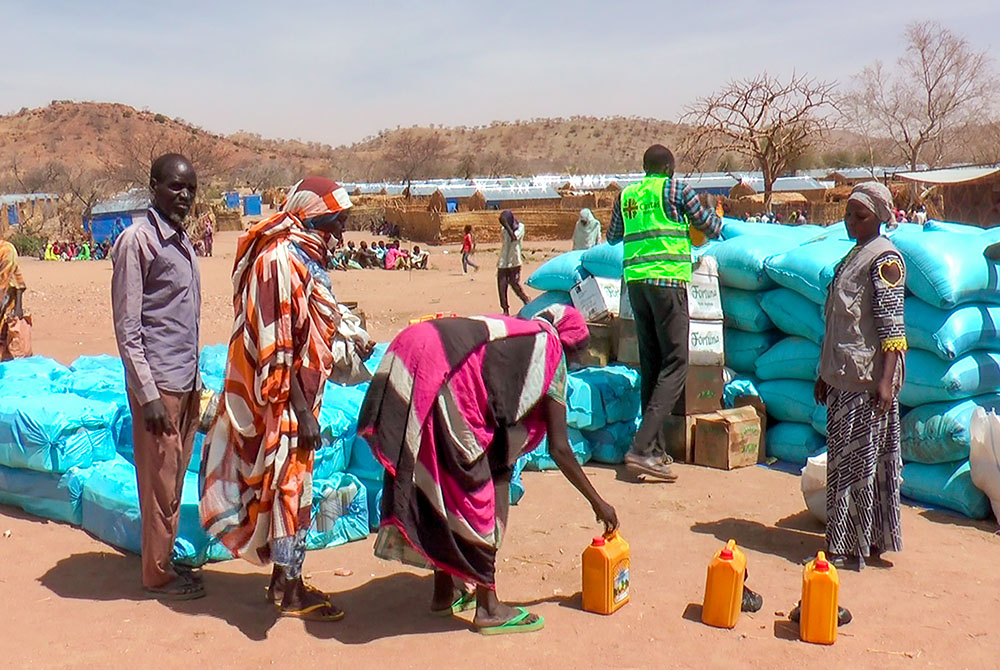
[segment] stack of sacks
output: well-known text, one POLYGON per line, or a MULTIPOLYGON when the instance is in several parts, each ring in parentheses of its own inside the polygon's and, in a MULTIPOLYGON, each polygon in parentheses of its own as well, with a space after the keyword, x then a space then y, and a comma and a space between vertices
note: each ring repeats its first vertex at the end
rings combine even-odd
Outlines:
MULTIPOLYGON (((626 366, 614 365, 605 367, 594 367, 573 371, 569 374, 567 388, 567 420, 570 443, 577 461, 582 465, 592 458, 598 462, 612 464, 622 463, 637 428, 640 403, 639 378, 638 372, 626 366)), ((548 453, 547 440, 543 440, 537 449, 527 455, 525 467, 530 470, 545 470, 557 468, 548 453)))
POLYGON ((554 304, 573 305, 569 291, 582 279, 589 275, 581 264, 584 251, 578 250, 561 254, 549 260, 531 274, 526 282, 529 287, 543 292, 542 294, 526 304, 517 315, 523 318, 531 318, 544 309, 554 304))
MULTIPOLYGON (((121 360, 108 356, 79 357, 70 368, 40 357, 0 363, 0 503, 11 504, 41 516, 78 525, 119 548, 139 552, 141 529, 129 410, 121 360)), ((367 492, 359 480, 343 472, 349 460, 363 388, 340 387, 326 390, 331 402, 322 417, 323 447, 317 452, 318 476, 314 478, 313 510, 315 522, 307 540, 310 549, 332 546, 367 536, 368 528, 367 492)), ((188 466, 182 494, 180 526, 173 559, 191 566, 231 557, 219 542, 204 535, 198 516, 198 473, 201 456, 195 455, 188 466)), ((224 376, 226 349, 223 344, 203 349, 200 365, 205 385, 219 392, 224 376)), ((383 344, 372 358, 375 365, 386 349, 383 344)), ((199 449, 203 437, 200 433, 194 441, 199 449)))
POLYGON ((902 418, 903 494, 921 502, 946 507, 973 518, 984 518, 990 514, 989 500, 972 482, 969 465, 971 416, 977 407, 1000 410, 1000 265, 983 257, 984 248, 1000 239, 1000 232, 957 224, 930 222, 922 233, 896 235, 893 240, 906 260, 908 297, 904 308, 910 350, 907 356, 906 381, 899 398, 902 405, 911 408, 902 418))
POLYGON ((70 369, 53 360, 39 356, 28 357, 0 363, 0 396, 19 396, 24 397, 42 392, 62 393, 67 391, 66 379, 71 373, 70 369))
POLYGON ((755 360, 781 337, 768 315, 764 313, 758 301, 759 294, 776 286, 765 270, 765 262, 769 256, 796 247, 804 233, 797 228, 742 222, 726 219, 722 231, 723 240, 707 250, 706 254, 715 258, 718 265, 724 321, 725 365, 740 375, 755 375, 755 360))
MULTIPOLYGON (((907 380, 901 392, 904 472, 903 494, 920 501, 951 508, 973 517, 989 514, 987 499, 971 483, 968 464, 969 442, 968 429, 974 407, 994 407, 1000 399, 1000 336, 996 325, 1000 316, 1000 267, 982 256, 985 246, 1000 240, 1000 230, 983 231, 967 226, 934 222, 923 228, 904 225, 889 233, 907 263, 906 326, 911 349, 907 356, 907 380)), ((826 410, 813 402, 813 390, 824 329, 822 306, 836 267, 853 246, 841 223, 805 242, 782 250, 760 249, 768 240, 744 227, 713 251, 720 262, 720 277, 726 287, 758 291, 760 307, 784 338, 754 357, 753 371, 761 382, 758 388, 773 422, 767 436, 767 455, 800 464, 825 448, 826 410), (766 279, 754 271, 760 255, 766 279)), ((739 372, 746 362, 729 358, 740 349, 731 341, 736 325, 746 326, 745 302, 723 294, 728 327, 727 362, 739 372)))
POLYGON ((36 357, 0 363, 0 456, 0 503, 15 505, 33 514, 78 525, 81 520, 81 501, 83 486, 94 466, 115 457, 113 427, 116 411, 112 405, 53 390, 66 388, 65 380, 70 374, 69 369, 51 360, 36 357))

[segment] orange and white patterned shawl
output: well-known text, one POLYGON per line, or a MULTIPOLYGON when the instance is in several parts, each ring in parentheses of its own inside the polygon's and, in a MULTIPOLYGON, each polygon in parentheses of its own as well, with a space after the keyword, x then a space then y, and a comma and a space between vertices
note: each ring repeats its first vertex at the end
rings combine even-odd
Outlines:
POLYGON ((294 185, 281 212, 253 226, 239 238, 233 277, 235 322, 229 346, 224 389, 216 418, 205 439, 201 469, 201 517, 204 527, 235 555, 261 565, 271 560, 271 542, 308 529, 311 520, 313 452, 298 449, 298 421, 289 397, 293 374, 314 412, 318 416, 323 390, 334 362, 330 344, 342 318, 332 292, 312 276, 302 255, 325 266, 326 244, 323 234, 305 229, 302 221, 351 207, 346 191, 330 179, 310 177, 294 185))

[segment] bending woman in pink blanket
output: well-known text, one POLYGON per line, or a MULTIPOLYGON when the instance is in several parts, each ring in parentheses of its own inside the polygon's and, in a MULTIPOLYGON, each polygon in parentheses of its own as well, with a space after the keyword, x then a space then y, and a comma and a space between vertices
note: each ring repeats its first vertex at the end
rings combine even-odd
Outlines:
POLYGON ((601 498, 574 459, 568 440, 566 417, 567 356, 572 357, 587 343, 588 333, 584 319, 573 307, 553 306, 531 321, 501 316, 440 319, 409 326, 392 343, 367 393, 361 412, 359 431, 386 469, 382 502, 382 521, 375 549, 377 556, 435 570, 435 587, 431 608, 442 616, 476 608, 475 627, 484 634, 526 632, 543 628, 543 618, 500 602, 495 591, 495 559, 507 522, 510 477, 517 458, 537 447, 547 433, 550 455, 566 477, 589 502, 608 533, 619 525, 615 510, 601 498), (462 584, 475 585, 475 591, 463 589, 462 584))

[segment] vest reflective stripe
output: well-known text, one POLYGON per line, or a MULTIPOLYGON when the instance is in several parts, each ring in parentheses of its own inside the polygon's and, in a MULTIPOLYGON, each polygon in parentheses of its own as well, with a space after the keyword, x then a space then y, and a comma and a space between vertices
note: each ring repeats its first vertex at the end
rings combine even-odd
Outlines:
POLYGON ((624 266, 627 267, 648 263, 661 262, 682 262, 686 261, 690 262, 690 256, 679 255, 675 254, 664 253, 664 254, 649 255, 635 258, 629 258, 624 260, 624 266))
POLYGON ((620 206, 624 225, 624 276, 627 282, 638 282, 648 280, 678 280, 690 282, 692 272, 690 235, 687 224, 673 220, 665 213, 663 197, 668 178, 662 177, 647 177, 640 182, 629 186, 622 191, 620 206))
POLYGON ((642 232, 625 235, 623 240, 627 243, 660 237, 688 237, 688 230, 672 229, 669 230, 650 230, 642 232))

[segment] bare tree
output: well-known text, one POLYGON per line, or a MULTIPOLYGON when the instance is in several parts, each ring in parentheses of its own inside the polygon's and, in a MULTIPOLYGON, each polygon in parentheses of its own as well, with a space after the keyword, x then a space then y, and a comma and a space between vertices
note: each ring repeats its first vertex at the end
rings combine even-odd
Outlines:
POLYGON ((870 117, 867 122, 881 133, 888 135, 914 171, 923 161, 933 167, 943 159, 948 141, 964 127, 987 115, 996 100, 998 85, 987 50, 975 51, 967 40, 935 22, 916 22, 906 28, 907 49, 891 73, 879 61, 866 69, 857 77, 857 89, 853 95, 862 103, 856 113, 870 117))
POLYGON ((247 185, 253 194, 264 189, 281 186, 290 186, 294 179, 291 168, 286 164, 277 160, 251 160, 243 163, 235 169, 236 178, 247 185))
POLYGON ((112 194, 114 189, 111 179, 106 172, 84 166, 77 165, 75 166, 64 166, 61 172, 61 185, 63 190, 82 210, 82 217, 89 219, 93 208, 99 200, 112 194))
POLYGON ((26 167, 15 154, 10 161, 7 170, 17 188, 23 193, 36 193, 57 190, 62 167, 58 161, 51 160, 41 164, 26 167))
POLYGON ((149 124, 145 127, 124 129, 107 141, 111 151, 102 158, 106 171, 114 186, 123 190, 147 184, 152 163, 161 154, 173 152, 182 154, 190 160, 197 172, 200 183, 205 184, 225 176, 233 169, 234 152, 231 145, 207 133, 194 129, 169 132, 164 124, 149 124))
POLYGON ((394 133, 389 142, 384 158, 389 174, 406 182, 408 188, 412 180, 432 176, 446 153, 447 144, 437 132, 428 134, 408 129, 394 133))
POLYGON ((786 83, 764 73, 753 78, 732 81, 723 89, 690 105, 681 121, 694 125, 684 144, 685 155, 698 167, 706 160, 727 153, 742 156, 762 171, 764 183, 765 208, 770 209, 774 182, 797 158, 820 142, 836 123, 831 113, 835 110, 835 83, 820 81, 806 75, 793 75, 786 83))

